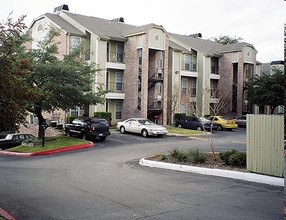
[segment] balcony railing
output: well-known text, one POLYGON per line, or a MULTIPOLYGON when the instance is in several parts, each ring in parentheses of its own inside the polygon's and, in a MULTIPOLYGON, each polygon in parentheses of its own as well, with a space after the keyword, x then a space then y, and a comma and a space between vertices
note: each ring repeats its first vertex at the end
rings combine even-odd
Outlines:
POLYGON ((154 98, 149 98, 148 101, 148 110, 163 110, 163 104, 162 100, 158 100, 154 98))
POLYGON ((106 90, 110 91, 111 92, 123 92, 123 83, 121 82, 107 82, 106 86, 106 90))
POLYGON ((183 71, 191 71, 196 72, 197 70, 197 63, 188 63, 182 62, 181 69, 183 71))
POLYGON ((124 63, 124 53, 120 52, 122 53, 114 52, 109 52, 107 55, 107 62, 122 63, 124 63))

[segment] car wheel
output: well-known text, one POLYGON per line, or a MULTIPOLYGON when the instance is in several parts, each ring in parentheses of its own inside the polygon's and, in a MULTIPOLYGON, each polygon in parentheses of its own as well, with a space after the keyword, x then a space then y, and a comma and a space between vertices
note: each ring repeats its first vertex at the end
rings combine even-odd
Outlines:
POLYGON ((87 137, 85 133, 83 134, 82 135, 82 139, 85 140, 87 139, 87 137))
POLYGON ((224 128, 220 125, 217 125, 217 130, 222 131, 223 129, 224 128))
POLYGON ((202 131, 202 127, 198 126, 196 130, 198 131, 202 131))
POLYGON ((178 123, 177 128, 182 128, 182 126, 183 125, 179 124, 178 123))
POLYGON ((122 126, 120 127, 120 131, 122 134, 125 133, 125 128, 126 127, 122 126))
POLYGON ((66 131, 66 135, 67 137, 71 137, 71 135, 69 131, 66 131))
POLYGON ((147 137, 148 136, 148 132, 145 128, 144 131, 143 129, 141 133, 143 137, 147 137))
POLYGON ((105 141, 106 140, 106 136, 102 136, 104 137, 99 137, 100 141, 105 141))

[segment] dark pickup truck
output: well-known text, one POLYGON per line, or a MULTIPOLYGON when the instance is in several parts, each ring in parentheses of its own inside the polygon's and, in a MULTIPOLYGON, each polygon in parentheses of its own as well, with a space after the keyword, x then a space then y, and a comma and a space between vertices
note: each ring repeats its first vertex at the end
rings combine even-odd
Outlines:
POLYGON ((99 138, 99 140, 103 141, 107 138, 106 137, 110 135, 109 126, 108 122, 104 119, 94 118, 77 118, 73 120, 71 124, 66 124, 65 129, 65 134, 68 136, 74 136, 79 137, 83 139, 91 140, 94 139, 99 138))

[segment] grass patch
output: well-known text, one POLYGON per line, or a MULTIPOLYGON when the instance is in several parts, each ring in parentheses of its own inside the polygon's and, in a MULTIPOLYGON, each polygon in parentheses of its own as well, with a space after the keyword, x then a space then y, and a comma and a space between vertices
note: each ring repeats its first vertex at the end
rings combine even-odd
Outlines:
POLYGON ((12 148, 7 149, 7 151, 23 153, 28 153, 39 152, 43 151, 56 149, 69 146, 86 143, 88 143, 88 141, 85 141, 80 139, 72 138, 64 136, 60 136, 58 137, 53 137, 50 141, 47 137, 47 141, 45 141, 45 144, 43 148, 41 144, 41 143, 32 147, 26 146, 19 146, 12 148))
POLYGON ((204 131, 200 131, 189 129, 180 128, 169 126, 166 127, 169 133, 180 134, 188 135, 199 134, 204 134, 204 131))

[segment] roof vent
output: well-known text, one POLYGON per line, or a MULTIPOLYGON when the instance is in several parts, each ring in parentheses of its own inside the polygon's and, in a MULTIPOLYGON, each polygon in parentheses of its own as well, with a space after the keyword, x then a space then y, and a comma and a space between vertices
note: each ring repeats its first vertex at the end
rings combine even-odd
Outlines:
POLYGON ((60 6, 54 8, 54 13, 57 12, 64 10, 69 11, 69 9, 68 5, 64 4, 60 6))
POLYGON ((124 18, 122 17, 118 18, 117 18, 110 20, 113 21, 123 23, 124 23, 124 18))
POLYGON ((202 34, 201 33, 198 33, 189 35, 191 37, 198 38, 202 38, 202 34))

